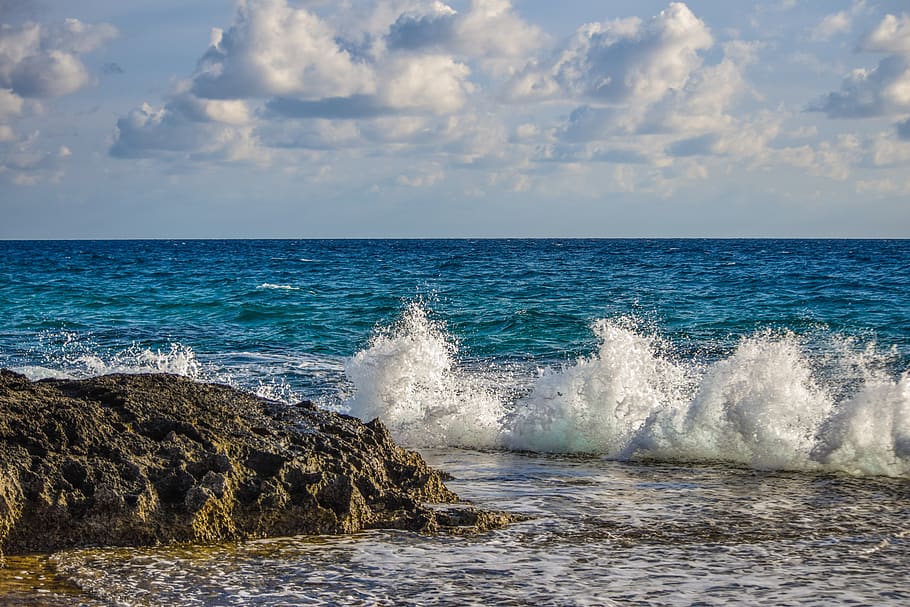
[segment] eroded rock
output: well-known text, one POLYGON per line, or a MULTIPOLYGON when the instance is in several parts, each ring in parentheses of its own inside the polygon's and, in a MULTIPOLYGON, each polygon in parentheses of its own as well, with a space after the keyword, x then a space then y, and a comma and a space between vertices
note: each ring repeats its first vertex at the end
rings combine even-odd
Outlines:
POLYGON ((8 554, 46 552, 69 547, 100 545, 146 545, 176 541, 209 542, 297 534, 340 534, 375 528, 393 528, 427 532, 484 530, 510 523, 515 517, 461 505, 438 508, 429 504, 456 504, 459 498, 445 487, 440 473, 428 467, 418 454, 397 446, 379 420, 365 424, 354 418, 320 410, 308 402, 291 408, 219 385, 198 383, 171 375, 113 375, 84 380, 47 380, 31 382, 21 375, 0 369, 0 548, 8 554))

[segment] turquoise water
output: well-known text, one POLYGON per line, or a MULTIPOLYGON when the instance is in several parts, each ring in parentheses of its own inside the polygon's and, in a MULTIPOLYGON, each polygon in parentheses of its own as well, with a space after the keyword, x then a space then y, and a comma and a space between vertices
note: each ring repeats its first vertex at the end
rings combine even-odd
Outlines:
POLYGON ((286 403, 304 398, 367 419, 380 416, 398 439, 456 475, 453 488, 471 500, 535 516, 532 521, 479 539, 435 539, 381 532, 342 540, 279 540, 192 554, 168 549, 63 554, 55 557, 62 572, 112 605, 330 604, 341 595, 351 604, 759 604, 906 603, 910 559, 910 241, 688 240, 385 240, 381 241, 194 241, 0 242, 0 364, 36 378, 161 371, 230 384, 286 403), (437 568, 417 572, 429 559, 437 568))
POLYGON ((227 383, 287 402, 305 398, 363 417, 382 417, 401 441, 416 447, 451 446, 601 454, 617 459, 726 460, 762 468, 817 469, 902 476, 910 471, 910 429, 906 424, 910 361, 910 241, 674 240, 382 240, 378 241, 144 241, 0 243, 0 364, 36 377, 161 370, 227 383))

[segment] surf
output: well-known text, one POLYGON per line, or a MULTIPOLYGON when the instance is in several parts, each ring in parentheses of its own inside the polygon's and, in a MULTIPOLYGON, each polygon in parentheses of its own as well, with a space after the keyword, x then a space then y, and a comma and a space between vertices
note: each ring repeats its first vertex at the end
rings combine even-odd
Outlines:
POLYGON ((679 356, 670 342, 627 317, 595 320, 590 328, 597 345, 594 351, 559 366, 547 366, 516 381, 512 370, 499 368, 495 360, 479 364, 460 355, 457 339, 420 304, 411 304, 393 324, 378 328, 369 344, 345 362, 345 373, 353 385, 353 394, 345 403, 348 412, 363 419, 381 418, 399 441, 414 447, 442 446, 574 454, 593 454, 616 460, 723 461, 764 470, 796 470, 910 477, 910 377, 906 368, 895 370, 894 352, 834 334, 820 339, 784 330, 761 330, 741 338, 730 352, 713 360, 679 356))

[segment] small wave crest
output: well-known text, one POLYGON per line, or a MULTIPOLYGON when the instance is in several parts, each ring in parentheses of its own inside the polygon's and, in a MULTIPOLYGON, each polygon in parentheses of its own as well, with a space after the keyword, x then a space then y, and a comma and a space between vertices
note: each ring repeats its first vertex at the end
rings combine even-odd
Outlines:
POLYGON ((296 287, 292 285, 282 284, 267 283, 263 283, 257 286, 257 290, 274 290, 295 291, 300 290, 300 287, 296 287))
POLYGON ((502 381, 507 374, 494 364, 468 367, 460 361, 457 344, 440 323, 432 322, 423 306, 412 303, 396 323, 378 331, 368 346, 350 359, 344 368, 356 391, 346 403, 351 413, 365 419, 380 417, 399 440, 414 447, 443 445, 563 453, 591 453, 617 459, 656 459, 674 461, 727 461, 763 469, 838 471, 859 475, 910 476, 910 378, 906 370, 896 376, 886 371, 888 354, 870 345, 861 350, 847 338, 829 336, 823 349, 788 331, 762 331, 742 339, 727 356, 708 362, 674 357, 671 345, 627 319, 599 320, 592 326, 599 345, 595 352, 560 368, 544 370, 521 386, 502 381))
POLYGON ((149 373, 166 373, 184 376, 194 379, 202 379, 202 367, 191 347, 178 343, 172 343, 164 349, 147 347, 135 344, 123 349, 105 353, 93 343, 81 339, 76 333, 65 333, 53 335, 55 344, 47 349, 44 356, 44 364, 12 368, 33 380, 50 378, 63 379, 76 379, 116 373, 134 374, 149 373))
POLYGON ((425 308, 416 303, 409 306, 395 324, 376 333, 367 347, 347 361, 344 371, 355 386, 354 396, 345 403, 353 414, 364 419, 380 418, 400 440, 413 445, 438 445, 449 444, 484 448, 496 446, 503 412, 501 399, 494 388, 480 375, 467 373, 457 365, 458 347, 441 324, 430 319, 425 308))

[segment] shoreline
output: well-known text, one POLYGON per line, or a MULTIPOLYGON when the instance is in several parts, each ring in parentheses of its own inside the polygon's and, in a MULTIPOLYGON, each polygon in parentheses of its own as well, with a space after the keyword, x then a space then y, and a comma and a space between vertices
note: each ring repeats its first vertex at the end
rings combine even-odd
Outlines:
POLYGON ((519 519, 511 514, 485 511, 463 503, 443 484, 443 475, 428 466, 418 453, 398 447, 378 419, 369 423, 320 409, 307 401, 288 407, 222 385, 201 383, 173 375, 111 375, 82 380, 45 380, 33 382, 11 371, 0 370, 0 519, 0 546, 7 555, 50 553, 61 549, 94 546, 142 546, 176 542, 213 543, 279 536, 345 534, 370 529, 398 529, 429 533, 471 533, 501 527, 519 519))

